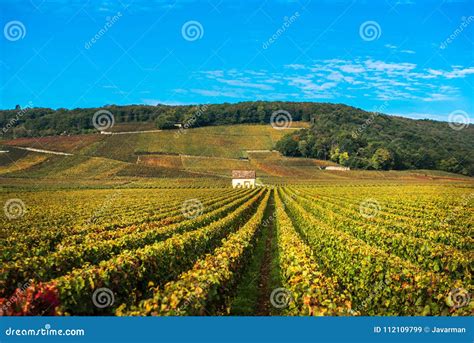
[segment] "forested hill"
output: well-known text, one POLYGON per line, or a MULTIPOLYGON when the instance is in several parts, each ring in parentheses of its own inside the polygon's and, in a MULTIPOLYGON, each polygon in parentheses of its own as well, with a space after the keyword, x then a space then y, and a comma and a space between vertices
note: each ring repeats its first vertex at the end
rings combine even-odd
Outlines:
POLYGON ((309 122, 311 115, 318 113, 333 112, 339 108, 350 109, 346 106, 320 103, 271 102, 242 102, 234 104, 214 104, 170 106, 166 105, 158 105, 154 106, 142 105, 114 106, 116 105, 105 106, 101 108, 79 108, 71 110, 64 109, 34 108, 25 107, 21 108, 18 104, 16 110, 0 110, 0 129, 8 127, 7 133, 3 130, 2 134, 16 137, 53 135, 64 133, 73 134, 93 132, 97 132, 93 124, 93 114, 100 110, 107 110, 112 114, 115 123, 138 122, 154 122, 158 128, 175 128, 174 123, 187 123, 191 127, 248 123, 269 123, 273 112, 279 110, 285 110, 290 113, 294 121, 304 120, 309 122))
POLYGON ((288 156, 301 156, 328 159, 353 168, 390 170, 388 169, 434 169, 474 176, 474 125, 466 126, 450 125, 446 122, 438 122, 430 120, 415 120, 399 117, 367 112, 352 108, 345 108, 339 111, 318 113, 315 117, 311 129, 303 130, 287 135, 277 143, 277 150, 288 156))
MULTIPOLYGON (((370 112, 340 104, 299 102, 258 102, 230 103, 193 106, 170 106, 166 105, 148 106, 140 105, 118 106, 113 105, 99 108, 58 109, 19 107, 13 110, 0 110, 0 133, 3 138, 88 133, 97 133, 93 120, 94 114, 101 109, 112 113, 114 123, 153 122, 157 128, 168 129, 177 129, 175 124, 180 123, 187 128, 211 125, 223 125, 245 123, 270 123, 274 111, 287 111, 293 121, 311 121, 312 125, 310 129, 293 132, 277 144, 276 148, 286 155, 312 157, 323 159, 329 159, 354 168, 379 169, 438 169, 474 176, 474 155, 471 150, 474 145, 474 129, 472 125, 455 130, 446 123, 427 120, 414 120, 370 112)), ((287 119, 284 113, 280 118, 287 119)))

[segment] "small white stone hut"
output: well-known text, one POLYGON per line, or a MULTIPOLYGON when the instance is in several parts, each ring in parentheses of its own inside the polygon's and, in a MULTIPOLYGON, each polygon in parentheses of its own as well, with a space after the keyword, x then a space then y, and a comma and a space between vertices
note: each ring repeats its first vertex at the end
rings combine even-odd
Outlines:
POLYGON ((233 188, 254 188, 256 184, 256 172, 253 170, 233 170, 232 173, 232 184, 233 188))

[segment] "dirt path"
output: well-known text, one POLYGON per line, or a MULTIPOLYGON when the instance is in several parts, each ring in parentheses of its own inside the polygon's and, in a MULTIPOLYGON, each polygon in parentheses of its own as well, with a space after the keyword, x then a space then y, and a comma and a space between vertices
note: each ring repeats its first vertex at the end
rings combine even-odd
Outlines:
POLYGON ((104 131, 99 132, 104 135, 116 135, 131 134, 150 133, 161 132, 164 130, 160 130, 158 129, 156 130, 150 130, 132 131, 118 131, 116 132, 104 131))
POLYGON ((275 206, 274 195, 272 195, 269 201, 270 201, 266 218, 268 232, 265 243, 265 249, 260 270, 260 278, 258 282, 258 301, 256 311, 256 316, 269 316, 271 311, 270 296, 272 291, 271 286, 272 283, 271 278, 271 273, 274 249, 274 240, 276 232, 275 221, 275 206))
POLYGON ((74 154, 69 153, 53 151, 41 149, 31 148, 27 147, 23 147, 15 146, 15 148, 29 151, 34 152, 50 154, 56 155, 71 156, 74 154))

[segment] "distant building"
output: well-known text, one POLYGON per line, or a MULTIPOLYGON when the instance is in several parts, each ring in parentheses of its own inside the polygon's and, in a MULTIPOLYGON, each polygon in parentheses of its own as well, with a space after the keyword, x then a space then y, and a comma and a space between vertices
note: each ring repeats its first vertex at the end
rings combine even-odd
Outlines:
POLYGON ((349 167, 337 166, 328 166, 324 169, 327 170, 332 170, 343 171, 347 171, 351 169, 349 167))
POLYGON ((233 170, 232 173, 232 184, 233 188, 254 188, 256 184, 256 172, 252 170, 233 170))

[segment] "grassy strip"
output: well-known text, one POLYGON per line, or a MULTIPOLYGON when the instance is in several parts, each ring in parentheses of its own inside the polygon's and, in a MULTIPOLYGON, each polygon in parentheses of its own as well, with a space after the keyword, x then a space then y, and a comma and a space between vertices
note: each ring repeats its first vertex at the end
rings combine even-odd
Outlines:
POLYGON ((272 194, 263 219, 261 232, 256 239, 255 248, 250 263, 245 269, 236 289, 235 294, 230 305, 230 315, 249 316, 259 314, 259 305, 269 300, 270 294, 268 294, 267 289, 274 289, 280 287, 280 281, 277 246, 276 241, 276 232, 272 233, 275 229, 274 222, 274 197, 272 194), (269 263, 268 267, 269 271, 268 275, 262 275, 262 264, 266 262, 269 263), (270 251, 270 260, 264 261, 265 255, 268 250, 270 251), (265 282, 266 292, 262 293, 262 289, 265 282))

